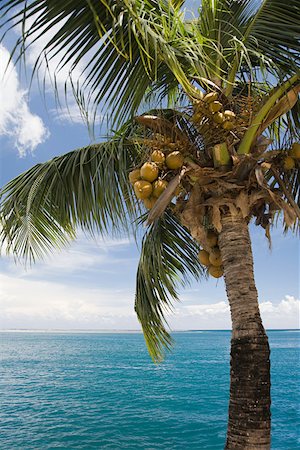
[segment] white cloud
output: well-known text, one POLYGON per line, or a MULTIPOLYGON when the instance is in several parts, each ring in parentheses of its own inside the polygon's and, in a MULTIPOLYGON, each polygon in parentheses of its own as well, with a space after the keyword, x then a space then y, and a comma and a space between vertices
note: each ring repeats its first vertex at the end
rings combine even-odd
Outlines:
POLYGON ((31 112, 28 105, 26 91, 22 90, 19 83, 17 71, 12 63, 7 70, 7 65, 9 61, 9 52, 0 44, 0 135, 8 136, 12 141, 14 146, 18 151, 20 156, 24 156, 28 152, 33 152, 39 144, 43 143, 49 135, 49 133, 40 117, 31 112))
POLYGON ((169 322, 172 328, 177 330, 196 329, 231 329, 230 312, 228 303, 224 301, 220 301, 216 303, 191 305, 187 304, 190 300, 182 296, 182 302, 176 304, 174 315, 170 314, 169 318, 169 322))
POLYGON ((39 328, 94 328, 103 329, 108 328, 112 329, 119 328, 139 328, 133 310, 134 294, 125 290, 112 290, 71 287, 58 283, 43 281, 35 281, 3 275, 0 275, 0 282, 1 328, 39 328))
POLYGON ((300 300, 290 295, 286 295, 284 299, 282 299, 278 305, 274 304, 270 301, 260 303, 260 309, 263 321, 266 328, 291 328, 291 329, 300 327, 300 300))
POLYGON ((71 124, 80 124, 82 125, 85 121, 86 123, 86 119, 81 112, 79 107, 78 107, 77 103, 73 102, 67 107, 63 107, 55 109, 51 109, 51 112, 50 110, 52 116, 56 122, 67 122, 71 124))
POLYGON ((122 251, 122 249, 127 250, 132 241, 127 238, 111 239, 86 237, 83 233, 79 231, 77 240, 72 242, 69 247, 61 250, 55 250, 42 261, 37 261, 34 265, 29 268, 25 268, 21 263, 16 265, 13 256, 6 256, 6 246, 2 245, 2 256, 9 273, 17 277, 35 278, 44 279, 55 278, 55 276, 63 274, 67 277, 78 272, 84 272, 88 273, 93 270, 99 270, 100 266, 102 273, 106 272, 113 273, 117 272, 120 264, 124 264, 135 261, 134 258, 129 258, 127 252, 125 257, 123 254, 116 256, 116 252, 122 251))
MULTIPOLYGON (((134 272, 137 262, 137 255, 134 251, 131 240, 127 238, 119 239, 87 239, 79 232, 79 239, 71 245, 69 249, 53 254, 49 260, 39 263, 26 271, 5 258, 6 274, 0 277, 0 328, 30 328, 95 329, 139 329, 139 325, 134 313, 134 272)), ((168 316, 169 325, 175 330, 198 329, 231 329, 229 304, 223 300, 213 302, 202 296, 202 303, 194 304, 201 294, 206 295, 205 286, 201 289, 191 289, 184 291, 180 297, 182 301, 174 304, 174 313, 168 316)), ((259 304, 265 328, 299 328, 300 299, 288 295, 279 302, 264 301, 259 304)))
MULTIPOLYGON (((34 279, 28 277, 9 275, 0 275, 0 315, 1 319, 0 328, 5 329, 13 328, 38 329, 47 328, 70 329, 140 329, 139 325, 134 312, 134 288, 118 289, 113 286, 109 288, 94 288, 87 286, 78 286, 46 280, 34 279)), ((190 305, 183 296, 181 303, 177 303, 174 313, 167 316, 171 328, 175 330, 198 329, 231 329, 229 307, 226 301, 209 304, 190 305)), ((292 296, 287 296, 277 304, 270 301, 261 303, 260 307, 265 328, 299 328, 299 320, 300 300, 292 296)))
MULTIPOLYGON (((169 321, 172 328, 180 330, 189 329, 231 329, 230 309, 228 303, 224 301, 211 304, 187 305, 184 303, 188 300, 183 298, 182 302, 176 305, 175 316, 169 315, 169 321)), ((300 300, 293 296, 287 295, 278 303, 269 301, 260 303, 260 310, 263 322, 265 328, 270 329, 298 329, 300 326, 300 300)))

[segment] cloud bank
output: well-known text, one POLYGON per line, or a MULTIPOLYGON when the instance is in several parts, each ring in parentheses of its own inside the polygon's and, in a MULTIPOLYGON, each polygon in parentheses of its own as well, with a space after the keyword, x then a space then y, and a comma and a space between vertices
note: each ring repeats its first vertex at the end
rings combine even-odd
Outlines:
POLYGON ((22 90, 19 83, 17 71, 13 63, 7 68, 9 60, 9 53, 4 46, 0 45, 0 135, 9 137, 12 143, 13 147, 17 149, 20 156, 25 156, 26 154, 34 151, 38 145, 43 143, 50 134, 40 117, 30 111, 28 104, 26 91, 22 90))
MULTIPOLYGON (((0 275, 0 329, 7 329, 15 328, 36 329, 48 328, 57 329, 141 329, 134 313, 134 289, 99 288, 73 286, 57 282, 21 277, 17 278, 11 275, 0 275)), ((178 304, 173 315, 169 315, 169 323, 172 329, 178 330, 195 329, 231 329, 229 307, 226 301, 209 304, 190 305, 185 303, 184 297, 182 302, 178 304)), ((278 303, 269 301, 260 303, 260 307, 263 321, 266 328, 299 328, 299 322, 300 300, 288 295, 278 303)))
MULTIPOLYGON (((5 258, 5 269, 0 277, 0 329, 127 329, 140 329, 134 310, 135 273, 139 255, 129 238, 117 239, 88 239, 80 232, 77 240, 67 249, 60 252, 54 252, 50 259, 38 263, 28 270, 15 265, 12 258, 5 258)), ((181 302, 175 302, 174 313, 168 316, 168 322, 173 330, 200 329, 231 329, 229 306, 222 293, 219 300, 210 301, 209 297, 205 298, 206 292, 204 286, 199 289, 189 289, 180 294, 181 302)), ((300 300, 293 295, 287 295, 278 301, 265 300, 260 302, 261 315, 266 328, 299 328, 300 300)))

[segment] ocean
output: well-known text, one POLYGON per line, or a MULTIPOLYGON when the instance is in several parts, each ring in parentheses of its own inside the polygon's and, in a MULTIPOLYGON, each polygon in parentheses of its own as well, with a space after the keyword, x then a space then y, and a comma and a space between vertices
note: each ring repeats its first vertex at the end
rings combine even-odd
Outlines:
MULTIPOLYGON (((154 365, 148 356, 142 335, 138 333, 4 332, 0 333, 1 344, 1 402, 0 415, 1 425, 0 450, 100 449, 119 450, 127 449, 204 450, 223 450, 226 432, 229 388, 229 361, 230 331, 174 332, 176 343, 174 350, 161 365, 154 365)), ((299 423, 300 386, 299 331, 268 331, 271 348, 272 378, 272 450, 295 450, 300 448, 299 423)))

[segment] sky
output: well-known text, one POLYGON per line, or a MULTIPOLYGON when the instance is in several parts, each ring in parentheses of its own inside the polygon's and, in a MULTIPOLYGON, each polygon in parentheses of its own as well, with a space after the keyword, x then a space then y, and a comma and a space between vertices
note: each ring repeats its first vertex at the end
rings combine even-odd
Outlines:
MULTIPOLYGON (((70 329, 139 330, 140 326, 135 316, 134 307, 135 276, 140 252, 131 236, 126 236, 116 239, 110 237, 93 239, 86 236, 79 230, 77 240, 64 250, 55 252, 46 259, 26 268, 9 257, 2 255, 0 261, 0 329, 70 329)), ((17 35, 12 31, 0 46, 0 186, 4 185, 7 181, 34 165, 71 150, 90 144, 91 138, 74 101, 70 98, 68 107, 63 103, 61 107, 57 107, 50 81, 46 83, 46 91, 44 96, 35 78, 29 90, 30 71, 41 46, 34 44, 27 56, 25 69, 14 63, 5 71, 9 54, 17 35)), ((280 227, 272 229, 272 251, 270 251, 263 230, 252 225, 250 229, 253 247, 255 275, 259 296, 261 314, 266 328, 298 328, 300 304, 299 285, 299 239, 290 232, 284 236, 280 227)), ((217 281, 209 278, 180 291, 180 302, 174 303, 174 313, 167 318, 173 330, 197 329, 230 329, 230 316, 223 278, 217 281)), ((67 70, 59 74, 58 85, 62 91, 67 70)), ((101 131, 96 128, 96 137, 101 131)))

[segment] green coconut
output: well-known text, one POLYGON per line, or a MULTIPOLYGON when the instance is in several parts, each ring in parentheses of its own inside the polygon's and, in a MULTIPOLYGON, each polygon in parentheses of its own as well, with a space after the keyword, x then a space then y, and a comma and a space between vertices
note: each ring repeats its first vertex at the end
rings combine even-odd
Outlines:
POLYGON ((222 109, 223 105, 218 101, 214 101, 209 104, 209 109, 213 114, 218 112, 222 109))

